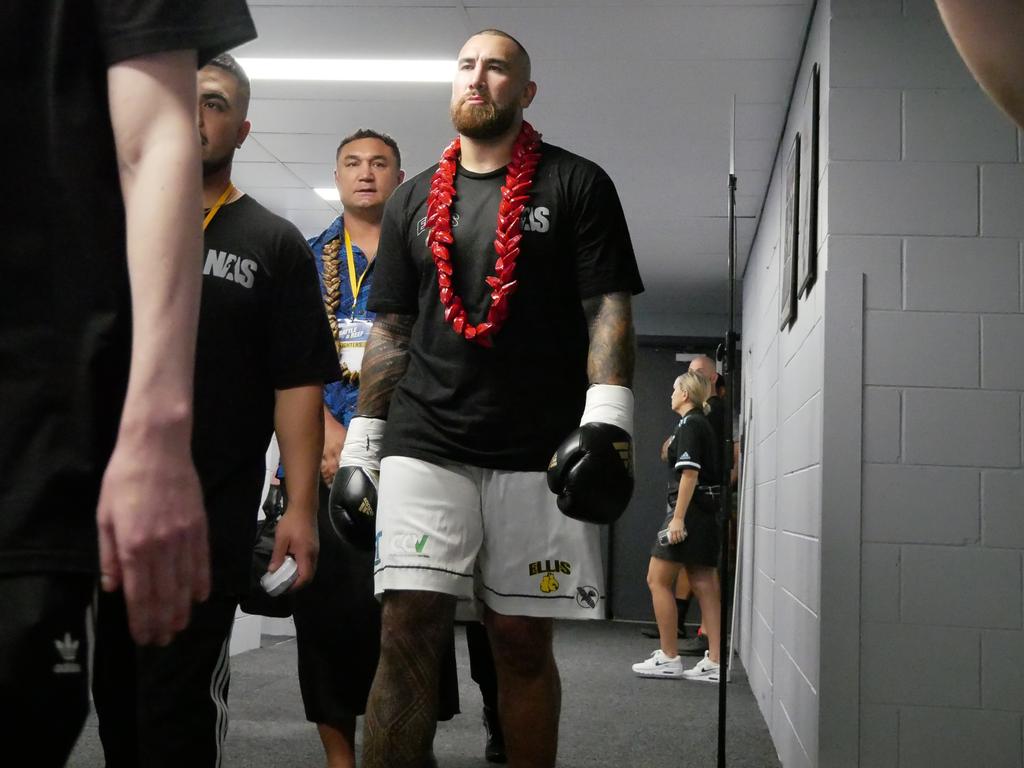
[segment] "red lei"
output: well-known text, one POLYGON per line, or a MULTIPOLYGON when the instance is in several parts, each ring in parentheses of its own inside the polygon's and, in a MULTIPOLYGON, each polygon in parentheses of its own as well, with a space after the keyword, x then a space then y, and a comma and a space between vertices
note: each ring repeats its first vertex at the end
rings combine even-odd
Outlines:
POLYGON ((456 196, 454 184, 461 144, 459 136, 444 150, 437 170, 432 178, 427 210, 428 246, 431 250, 438 275, 439 294, 445 319, 457 334, 486 347, 493 346, 492 335, 500 330, 508 316, 508 296, 516 291, 517 283, 514 277, 521 238, 520 221, 541 156, 540 150, 541 136, 525 120, 513 147, 505 182, 502 188, 494 245, 497 255, 495 274, 485 279, 491 290, 491 302, 485 321, 477 324, 469 323, 461 298, 454 293, 449 248, 454 242, 451 226, 451 205, 456 196))

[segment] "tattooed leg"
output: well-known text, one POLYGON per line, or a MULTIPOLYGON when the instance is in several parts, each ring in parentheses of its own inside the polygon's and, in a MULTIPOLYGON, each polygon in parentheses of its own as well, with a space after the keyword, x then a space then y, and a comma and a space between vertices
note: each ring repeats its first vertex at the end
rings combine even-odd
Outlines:
POLYGON ((485 619, 494 655, 498 678, 499 710, 510 768, 553 768, 556 759, 561 697, 560 679, 553 653, 553 622, 549 619, 503 615, 487 610, 485 619))
POLYGON ((364 726, 363 767, 368 768, 421 768, 431 750, 437 723, 440 667, 450 642, 456 601, 454 596, 424 591, 392 591, 384 593, 382 614, 381 655, 368 701, 364 726))

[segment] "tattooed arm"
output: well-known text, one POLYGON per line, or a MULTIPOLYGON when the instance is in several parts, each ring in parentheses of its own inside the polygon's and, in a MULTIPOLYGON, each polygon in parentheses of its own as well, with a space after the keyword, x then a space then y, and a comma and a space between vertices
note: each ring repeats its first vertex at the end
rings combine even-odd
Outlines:
POLYGON ((360 386, 357 409, 359 415, 383 419, 387 417, 391 396, 395 387, 404 374, 408 366, 411 330, 415 320, 414 316, 390 313, 378 315, 374 322, 363 358, 360 376, 360 386))
POLYGON ((610 384, 628 387, 632 385, 635 362, 635 339, 633 327, 630 295, 625 292, 600 295, 583 301, 583 306, 587 319, 590 337, 587 369, 589 382, 593 384, 610 384))

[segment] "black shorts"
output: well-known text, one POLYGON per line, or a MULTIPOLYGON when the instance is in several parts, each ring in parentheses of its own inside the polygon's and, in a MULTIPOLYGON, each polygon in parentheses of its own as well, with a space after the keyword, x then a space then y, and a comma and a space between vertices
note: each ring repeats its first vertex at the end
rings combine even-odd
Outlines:
POLYGON ((44 768, 63 766, 72 750, 88 714, 88 648, 86 630, 86 614, 95 586, 95 576, 90 573, 29 573, 0 575, 0 695, 4 704, 4 715, 0 722, 0 735, 6 753, 28 755, 27 764, 44 768))
MULTIPOLYGON (((359 551, 341 540, 331 525, 328 516, 329 489, 320 483, 319 530, 320 550, 316 574, 312 582, 292 596, 293 617, 296 629, 299 682, 307 721, 338 726, 356 716, 364 714, 368 697, 380 654, 381 608, 374 595, 373 574, 373 553, 359 551)), ((451 650, 442 667, 439 718, 447 721, 460 711, 453 635, 451 650)))
POLYGON ((229 640, 238 598, 214 594, 205 603, 194 605, 189 626, 166 647, 136 647, 129 634, 123 593, 101 593, 97 601, 93 694, 107 768, 126 766, 212 768, 219 766, 228 724, 229 640))
MULTIPOLYGON (((688 535, 681 543, 665 546, 655 540, 650 556, 684 565, 717 567, 719 557, 719 536, 717 518, 720 498, 696 490, 685 515, 684 522, 688 535)), ((670 505, 663 523, 658 530, 666 529, 673 516, 673 509, 670 505)))

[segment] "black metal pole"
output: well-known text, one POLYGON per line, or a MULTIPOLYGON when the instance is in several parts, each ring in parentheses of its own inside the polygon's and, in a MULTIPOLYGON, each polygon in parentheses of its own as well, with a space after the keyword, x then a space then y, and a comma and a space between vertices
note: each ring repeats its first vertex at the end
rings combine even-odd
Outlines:
POLYGON ((721 608, 719 642, 720 671, 718 707, 718 768, 726 768, 726 737, 728 653, 727 637, 730 631, 728 598, 730 594, 729 563, 731 516, 731 474, 733 459, 733 417, 736 401, 737 383, 734 378, 736 338, 735 325, 735 259, 736 245, 735 200, 737 184, 737 178, 730 168, 728 183, 728 215, 729 237, 728 260, 728 302, 729 306, 728 325, 723 347, 723 371, 726 376, 728 391, 723 423, 722 470, 722 484, 720 518, 720 532, 721 542, 719 564, 721 591, 721 608))

